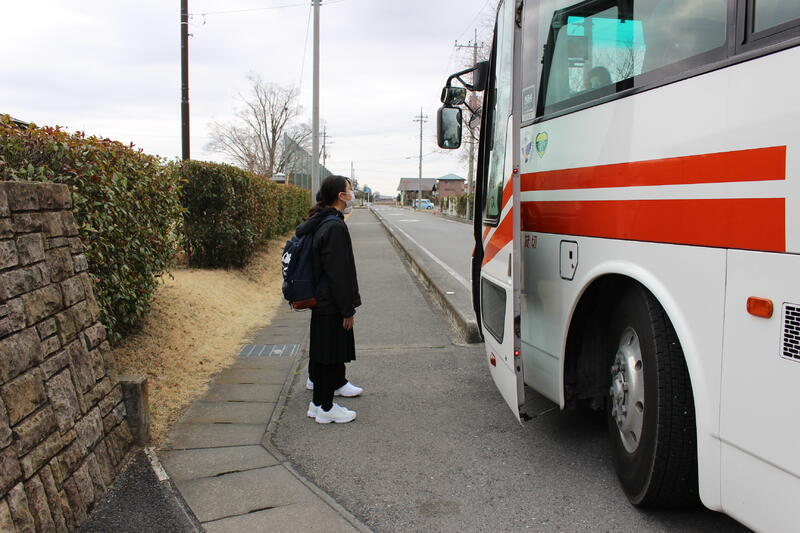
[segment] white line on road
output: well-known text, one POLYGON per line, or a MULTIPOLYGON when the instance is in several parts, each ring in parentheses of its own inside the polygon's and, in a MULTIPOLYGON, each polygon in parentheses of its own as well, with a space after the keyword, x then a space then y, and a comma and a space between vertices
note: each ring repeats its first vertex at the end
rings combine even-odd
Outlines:
POLYGON ((472 289, 471 288, 467 280, 423 246, 406 232, 395 225, 395 229, 400 232, 424 252, 432 259, 443 268, 468 290, 472 289))

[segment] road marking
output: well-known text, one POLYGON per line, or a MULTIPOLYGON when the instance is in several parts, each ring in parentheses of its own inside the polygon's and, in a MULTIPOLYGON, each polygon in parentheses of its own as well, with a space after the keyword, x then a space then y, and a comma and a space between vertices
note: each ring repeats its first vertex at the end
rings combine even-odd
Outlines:
POLYGON ((395 229, 401 233, 418 247, 443 268, 468 290, 472 290, 467 280, 427 249, 423 246, 406 232, 395 225, 395 229))
POLYGON ((398 219, 398 222, 420 222, 420 220, 414 219, 398 219))

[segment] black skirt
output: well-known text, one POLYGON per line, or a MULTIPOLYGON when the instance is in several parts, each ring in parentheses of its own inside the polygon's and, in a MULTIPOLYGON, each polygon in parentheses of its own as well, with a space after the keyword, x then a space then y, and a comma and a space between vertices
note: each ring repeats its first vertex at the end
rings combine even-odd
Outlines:
POLYGON ((309 359, 316 364, 332 365, 349 362, 355 359, 355 347, 353 330, 344 330, 343 325, 343 317, 336 314, 321 314, 312 311, 310 326, 309 359))

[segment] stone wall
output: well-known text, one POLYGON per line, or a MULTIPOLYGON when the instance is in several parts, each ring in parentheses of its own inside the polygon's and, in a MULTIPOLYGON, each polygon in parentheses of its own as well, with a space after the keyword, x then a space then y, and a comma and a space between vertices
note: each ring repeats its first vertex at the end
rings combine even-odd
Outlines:
POLYGON ((114 376, 111 354, 87 272, 87 262, 71 211, 71 196, 66 186, 53 184, 0 182, 0 532, 71 531, 83 522, 94 503, 102 498, 115 478, 116 470, 130 449, 132 437, 127 423, 121 389, 114 376))

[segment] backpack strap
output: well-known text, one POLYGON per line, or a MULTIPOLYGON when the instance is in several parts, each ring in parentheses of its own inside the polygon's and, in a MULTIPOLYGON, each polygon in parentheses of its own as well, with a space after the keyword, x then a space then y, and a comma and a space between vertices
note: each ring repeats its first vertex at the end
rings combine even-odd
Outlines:
POLYGON ((334 214, 325 217, 320 223, 317 227, 315 231, 318 231, 320 227, 324 224, 329 221, 336 220, 340 220, 343 224, 344 222, 338 215, 334 214))
MULTIPOLYGON (((315 230, 315 234, 326 222, 337 220, 344 224, 346 223, 337 215, 333 214, 325 217, 319 224, 315 230)), ((318 283, 317 288, 318 290, 321 289, 327 285, 326 281, 324 276, 321 276, 318 283)))

